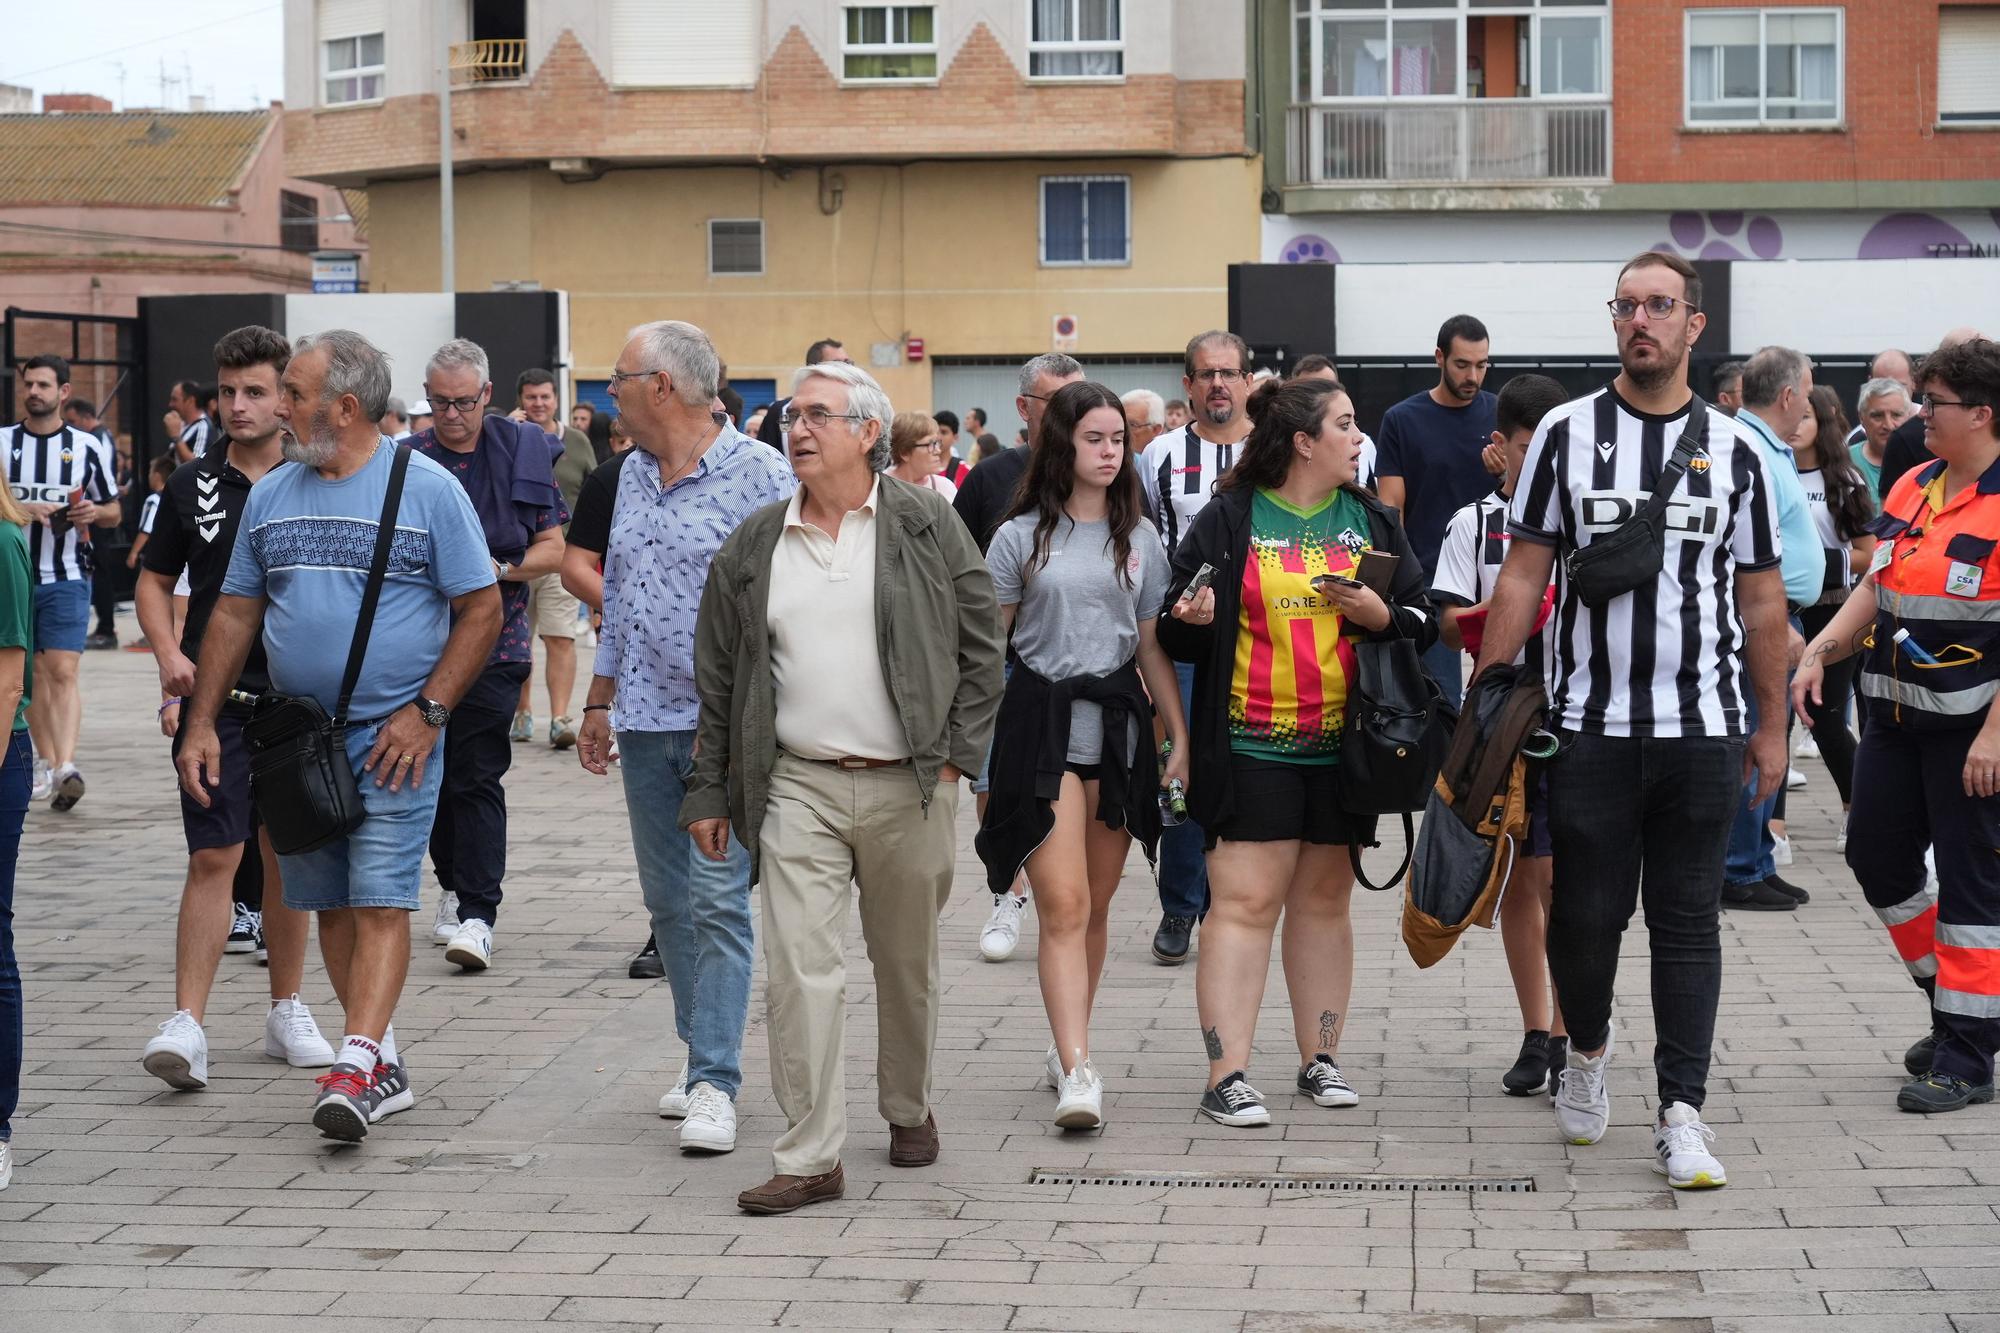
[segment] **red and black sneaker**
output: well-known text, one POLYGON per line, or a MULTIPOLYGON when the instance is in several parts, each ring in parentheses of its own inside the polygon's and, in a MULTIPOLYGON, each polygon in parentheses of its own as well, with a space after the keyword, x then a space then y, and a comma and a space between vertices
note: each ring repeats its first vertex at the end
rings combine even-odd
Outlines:
POLYGON ((358 1142, 367 1134, 370 1117, 373 1074, 350 1064, 338 1064, 316 1079, 320 1091, 311 1120, 324 1136, 348 1142, 358 1142))

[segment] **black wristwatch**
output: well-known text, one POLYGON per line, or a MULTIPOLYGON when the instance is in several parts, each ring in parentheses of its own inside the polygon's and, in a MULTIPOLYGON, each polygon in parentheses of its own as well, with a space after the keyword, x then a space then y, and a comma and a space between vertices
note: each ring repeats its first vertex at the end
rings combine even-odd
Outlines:
POLYGON ((425 723, 433 728, 442 729, 447 725, 450 717, 450 710, 440 703, 420 695, 413 702, 425 723))

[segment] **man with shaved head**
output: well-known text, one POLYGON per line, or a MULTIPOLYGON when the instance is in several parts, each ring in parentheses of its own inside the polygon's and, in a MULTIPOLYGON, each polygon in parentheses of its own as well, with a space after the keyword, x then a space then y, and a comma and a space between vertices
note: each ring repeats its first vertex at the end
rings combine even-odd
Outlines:
MULTIPOLYGON (((1904 472, 1932 460, 1935 456, 1924 443, 1925 426, 1922 411, 1916 411, 1894 431, 1884 448, 1879 487, 1877 495, 1878 502, 1885 499, 1904 472)), ((1939 349, 1954 346, 1985 336, 1977 328, 1961 326, 1948 331, 1940 340, 1939 349)), ((1891 354, 1884 353, 1870 366, 1874 374, 1882 374, 1883 358, 1891 354)), ((1911 371, 1906 356, 1903 365, 1906 377, 1911 371)), ((1921 406, 1912 388, 1912 403, 1921 406)))

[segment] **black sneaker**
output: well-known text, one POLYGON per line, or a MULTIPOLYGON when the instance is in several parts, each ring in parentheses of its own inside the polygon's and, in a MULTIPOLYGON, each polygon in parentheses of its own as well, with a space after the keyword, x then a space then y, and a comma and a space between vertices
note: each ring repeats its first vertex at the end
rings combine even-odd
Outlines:
POLYGON ((255 950, 259 931, 261 914, 240 903, 235 903, 233 910, 232 926, 226 940, 224 952, 232 954, 249 953, 255 950))
POLYGON ((1795 899, 1762 881, 1739 885, 1725 885, 1721 894, 1721 906, 1726 909, 1757 911, 1795 911, 1799 903, 1795 899))
POLYGON ((312 1121, 324 1136, 348 1142, 358 1142, 366 1137, 371 1111, 371 1091, 373 1080, 371 1073, 351 1064, 337 1064, 315 1080, 321 1091, 315 1103, 312 1121))
POLYGON ((1549 1048, 1546 1090, 1552 1100, 1555 1096, 1559 1087, 1561 1072, 1566 1066, 1569 1049, 1569 1041, 1567 1036, 1551 1036, 1549 1040, 1549 1048))
POLYGON ((259 923, 255 936, 253 959, 256 964, 269 967, 269 953, 260 915, 259 923))
POLYGON ((1234 1127, 1249 1127, 1268 1126, 1271 1122, 1271 1116, 1260 1094, 1249 1084, 1242 1070, 1227 1075, 1217 1086, 1205 1090, 1197 1109, 1218 1123, 1234 1127))
POLYGON ((1787 882, 1775 874, 1763 881, 1765 885, 1778 891, 1800 905, 1808 904, 1811 896, 1805 888, 1787 882))
POLYGON ((1152 954, 1158 963, 1168 966, 1177 966, 1184 963, 1189 953, 1195 918, 1171 915, 1165 915, 1152 941, 1152 954))
POLYGON ((1934 1029, 1931 1033, 1908 1048, 1903 1058, 1905 1069, 1913 1078, 1922 1079, 1932 1071, 1936 1049, 1941 1035, 1934 1029))
POLYGON ((1330 1056, 1323 1052, 1315 1055, 1312 1062, 1299 1071, 1296 1081, 1296 1088, 1300 1093, 1311 1096, 1317 1105, 1325 1107, 1350 1107, 1358 1105, 1359 1097, 1330 1056))
POLYGON ((118 641, 114 633, 100 631, 87 636, 85 646, 87 650, 114 650, 118 648, 118 641))
POLYGON ((1550 1037, 1544 1030, 1531 1030, 1525 1034, 1518 1057, 1512 1068, 1502 1078, 1503 1090, 1510 1096, 1528 1096, 1546 1089, 1551 1074, 1549 1054, 1550 1037))
POLYGON ((377 1062, 367 1097, 369 1123, 373 1124, 391 1114, 411 1109, 415 1103, 405 1065, 377 1062))
POLYGON ((1923 1078, 1907 1084, 1898 1092, 1897 1105, 1902 1111, 1923 1114, 1957 1111, 1969 1105, 1992 1102, 1995 1096, 1995 1087, 1992 1081, 1979 1085, 1933 1070, 1923 1078))
POLYGON ((633 979, 660 979, 664 977, 664 968, 655 937, 649 934, 648 940, 631 962, 628 968, 628 976, 633 979))

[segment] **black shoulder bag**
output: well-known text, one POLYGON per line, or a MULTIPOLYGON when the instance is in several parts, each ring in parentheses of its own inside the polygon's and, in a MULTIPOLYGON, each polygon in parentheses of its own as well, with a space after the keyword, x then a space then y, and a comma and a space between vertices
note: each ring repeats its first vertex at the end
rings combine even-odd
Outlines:
POLYGON ((359 678, 394 539, 400 500, 412 450, 406 445, 396 449, 378 526, 378 535, 359 610, 335 714, 330 717, 315 697, 268 694, 259 695, 244 729, 253 804, 276 852, 287 855, 312 852, 352 833, 366 819, 357 779, 346 751, 344 735, 351 698, 359 678))
POLYGON ((1562 554, 1566 579, 1586 606, 1596 610, 1658 578, 1663 566, 1665 550, 1665 511, 1701 444, 1702 429, 1708 418, 1707 404, 1697 394, 1693 397, 1684 430, 1645 505, 1618 528, 1584 546, 1573 547, 1562 554))
POLYGON ((1411 863, 1414 827, 1412 815, 1426 806, 1451 741, 1458 715, 1424 667, 1414 641, 1406 638, 1357 641, 1349 720, 1341 740, 1338 785, 1342 809, 1357 815, 1401 815, 1406 849, 1396 873, 1385 883, 1370 882, 1361 866, 1359 846, 1350 843, 1350 859, 1358 881, 1370 890, 1386 890, 1399 882, 1411 863))

